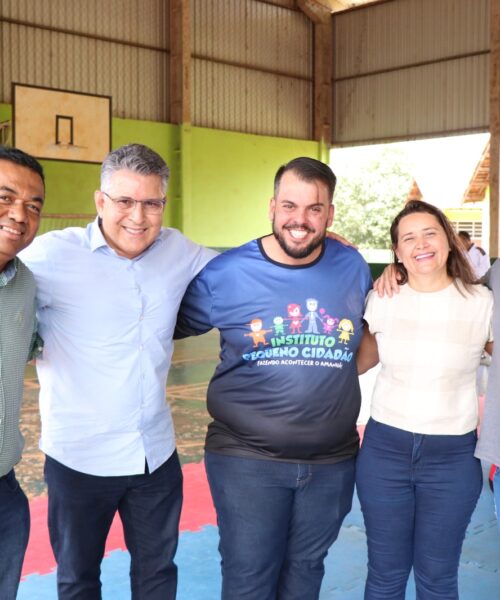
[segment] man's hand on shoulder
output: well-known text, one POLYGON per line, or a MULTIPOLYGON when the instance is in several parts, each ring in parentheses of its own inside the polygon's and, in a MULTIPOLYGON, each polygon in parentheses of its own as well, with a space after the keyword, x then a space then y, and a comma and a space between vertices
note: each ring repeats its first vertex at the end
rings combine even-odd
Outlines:
POLYGON ((379 297, 383 297, 385 294, 390 297, 392 297, 393 293, 399 293, 399 286, 398 282, 399 276, 395 265, 391 264, 386 266, 381 275, 374 281, 373 288, 377 293, 379 297))

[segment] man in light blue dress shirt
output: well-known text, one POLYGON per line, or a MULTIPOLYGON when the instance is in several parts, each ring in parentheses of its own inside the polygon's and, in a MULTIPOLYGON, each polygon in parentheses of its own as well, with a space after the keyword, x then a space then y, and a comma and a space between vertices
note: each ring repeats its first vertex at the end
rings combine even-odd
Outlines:
POLYGON ((131 144, 111 152, 102 163, 100 190, 94 192, 98 218, 86 227, 54 231, 38 237, 20 256, 36 276, 39 330, 46 344, 42 357, 37 360, 42 428, 40 446, 46 455, 45 476, 48 487, 50 539, 58 565, 58 592, 60 600, 97 600, 101 598, 100 566, 109 529, 117 510, 123 523, 125 540, 131 556, 131 586, 133 599, 174 600, 178 574, 174 562, 182 498, 182 475, 175 447, 174 431, 170 409, 165 400, 165 386, 173 348, 172 339, 178 308, 188 283, 216 253, 192 242, 175 229, 161 227, 169 170, 162 158, 146 146, 131 144))

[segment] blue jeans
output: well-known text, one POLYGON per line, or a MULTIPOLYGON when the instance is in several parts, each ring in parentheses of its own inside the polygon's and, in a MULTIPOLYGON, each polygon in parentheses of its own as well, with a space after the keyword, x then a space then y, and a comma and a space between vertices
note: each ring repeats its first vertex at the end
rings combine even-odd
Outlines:
POLYGON ((462 545, 467 527, 481 491, 482 475, 480 461, 473 456, 477 437, 475 431, 462 435, 420 435, 398 429, 369 419, 357 463, 356 485, 366 527, 368 547, 368 576, 365 589, 365 600, 404 600, 408 576, 413 566, 416 585, 417 600, 458 600, 457 574, 462 545))
POLYGON ((15 600, 19 584, 24 557, 28 542, 30 526, 30 517, 28 500, 16 479, 14 469, 0 479, 0 599, 5 600, 15 600))
POLYGON ((496 471, 493 478, 493 485, 495 505, 495 511, 497 518, 497 522, 500 529, 500 467, 497 465, 496 471))
POLYGON ((343 520, 351 508, 354 485, 354 458, 335 464, 300 464, 269 460, 256 460, 205 452, 205 462, 209 483, 217 514, 220 538, 219 549, 222 559, 222 600, 314 600, 318 598, 324 571, 323 563, 329 548, 337 537, 343 520))
POLYGON ((106 539, 115 514, 119 512, 123 525, 125 541, 131 557, 130 575, 133 600, 174 600, 176 596, 177 570, 174 560, 178 539, 178 530, 182 500, 182 472, 175 452, 162 466, 153 472, 139 475, 102 477, 84 474, 68 468, 47 455, 45 465, 45 477, 48 487, 49 506, 48 511, 50 541, 58 564, 57 574, 58 596, 60 600, 101 600, 100 566, 104 553, 106 539))

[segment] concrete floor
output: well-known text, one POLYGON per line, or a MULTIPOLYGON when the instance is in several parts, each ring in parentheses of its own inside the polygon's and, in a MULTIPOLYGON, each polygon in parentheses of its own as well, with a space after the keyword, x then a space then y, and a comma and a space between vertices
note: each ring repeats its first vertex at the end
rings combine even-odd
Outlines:
MULTIPOLYGON (((205 409, 205 394, 207 383, 217 362, 218 335, 212 333, 177 343, 168 385, 168 395, 173 409, 179 450, 185 474, 185 503, 177 561, 179 568, 179 600, 218 600, 220 592, 219 558, 217 551, 217 529, 201 462, 205 429, 209 419, 205 409)), ((51 600, 56 598, 55 563, 50 550, 46 528, 46 492, 42 474, 43 456, 37 448, 39 425, 37 403, 38 385, 33 367, 28 367, 26 372, 25 397, 21 425, 26 439, 24 458, 16 472, 30 500, 32 515, 32 534, 19 595, 19 600, 51 600)), ((500 600, 500 535, 493 512, 492 494, 485 485, 466 537, 460 567, 460 591, 462 600, 500 600)), ((353 509, 346 519, 337 542, 332 548, 326 561, 326 572, 320 600, 362 600, 366 570, 366 538, 358 502, 355 496, 353 509)), ((125 600, 130 598, 128 579, 129 558, 124 546, 120 525, 117 521, 110 536, 107 555, 103 562, 103 599, 125 600)), ((362 386, 366 399, 373 381, 373 375, 363 377, 362 386)), ((415 599, 414 585, 409 581, 407 600, 415 599)), ((363 418, 368 414, 366 400, 362 410, 363 418)))

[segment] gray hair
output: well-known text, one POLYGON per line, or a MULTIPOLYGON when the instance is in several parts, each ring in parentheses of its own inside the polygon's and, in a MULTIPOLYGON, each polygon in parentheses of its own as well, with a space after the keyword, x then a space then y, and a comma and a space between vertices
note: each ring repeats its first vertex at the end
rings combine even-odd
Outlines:
POLYGON ((166 163, 163 158, 149 147, 139 144, 128 144, 110 152, 105 158, 101 167, 101 189, 104 190, 108 187, 110 179, 114 172, 121 170, 127 170, 142 175, 156 175, 160 176, 164 195, 166 192, 170 171, 166 163))

